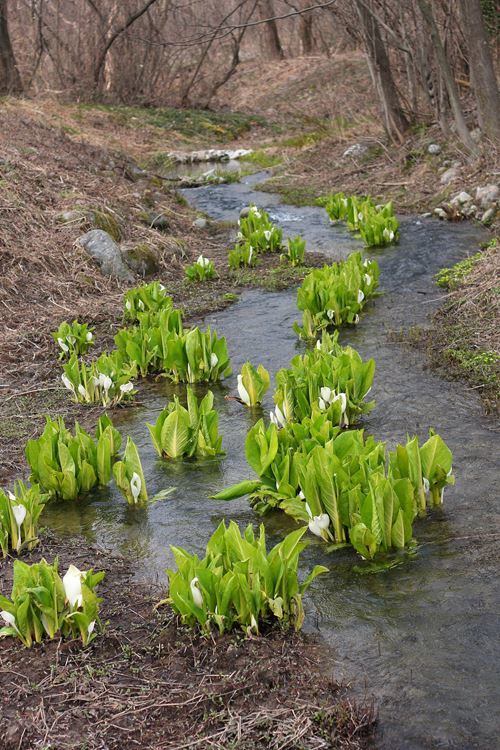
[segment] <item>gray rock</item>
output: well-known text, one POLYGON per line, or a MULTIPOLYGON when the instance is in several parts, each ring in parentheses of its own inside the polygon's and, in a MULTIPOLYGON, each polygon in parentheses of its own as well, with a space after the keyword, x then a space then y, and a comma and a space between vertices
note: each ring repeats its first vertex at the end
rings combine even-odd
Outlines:
POLYGON ((496 210, 493 206, 484 212, 481 218, 481 222, 486 226, 490 224, 495 216, 496 210))
POLYGON ((481 132, 480 128, 474 128, 470 133, 470 135, 473 141, 477 143, 481 140, 482 134, 482 130, 481 132))
POLYGON ((440 219, 447 219, 447 214, 445 210, 439 207, 434 209, 434 214, 440 219))
POLYGON ((162 213, 158 213, 156 214, 152 214, 152 219, 150 223, 150 227, 160 230, 167 230, 170 226, 170 222, 166 215, 162 213))
POLYGON ((99 229, 93 229, 78 238, 76 241, 99 265, 103 274, 116 277, 123 280, 132 281, 134 277, 123 260, 119 246, 107 232, 99 229))
POLYGON ((149 176, 148 172, 140 167, 134 163, 129 163, 125 168, 125 176, 130 180, 134 182, 143 179, 148 178, 149 176))
POLYGON ((141 244, 129 247, 122 245, 121 250, 122 257, 127 265, 137 274, 143 277, 155 276, 159 270, 159 263, 157 255, 151 247, 145 243, 141 244))
POLYGON ((349 147, 345 150, 342 156, 344 158, 352 157, 353 158, 358 158, 362 156, 368 152, 370 146, 360 143, 355 143, 349 147))
POLYGON ((428 218, 432 217, 432 212, 425 212, 421 214, 420 213, 421 218, 428 218))
POLYGON ((427 150, 429 154, 433 155, 437 155, 441 153, 441 148, 440 144, 430 143, 427 150))
POLYGON ((450 202, 453 205, 458 205, 463 206, 467 204, 470 204, 473 200, 472 196, 465 191, 462 191, 456 195, 450 202))
POLYGON ((459 177, 459 169, 456 165, 449 168, 441 175, 440 180, 441 184, 448 184, 455 180, 459 177))
POLYGON ((204 229, 206 228, 208 223, 206 218, 202 217, 199 217, 193 221, 192 226, 199 229, 204 229))
POLYGON ((488 208, 497 201, 500 193, 499 188, 496 184, 488 184, 482 187, 477 187, 476 192, 476 200, 482 208, 488 208))
POLYGON ((245 206, 240 210, 239 215, 240 218, 247 218, 250 212, 250 208, 249 206, 245 206))

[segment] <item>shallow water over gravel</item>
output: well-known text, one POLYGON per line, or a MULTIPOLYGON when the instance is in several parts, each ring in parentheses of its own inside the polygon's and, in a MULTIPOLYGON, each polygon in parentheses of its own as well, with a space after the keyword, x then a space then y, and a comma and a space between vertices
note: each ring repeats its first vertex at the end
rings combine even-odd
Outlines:
MULTIPOLYGON (((382 295, 368 305, 358 327, 343 333, 343 340, 378 362, 373 393, 378 405, 365 422, 366 429, 393 446, 409 433, 424 437, 432 425, 449 444, 455 455, 456 487, 445 490, 445 509, 414 525, 420 545, 416 556, 393 570, 374 575, 360 575, 352 570, 359 561, 349 550, 328 556, 314 540, 304 556, 304 568, 319 562, 331 567, 331 575, 319 577, 310 591, 307 627, 319 630, 331 648, 334 675, 354 681, 356 694, 374 696, 380 712, 379 746, 387 748, 492 748, 496 742, 495 710, 499 699, 496 676, 498 583, 496 577, 498 512, 497 503, 498 434, 493 423, 483 416, 477 394, 462 385, 446 382, 427 371, 421 355, 391 340, 390 332, 424 323, 442 295, 431 279, 436 270, 474 252, 484 233, 470 224, 443 224, 432 220, 404 219, 400 246, 372 254, 380 261, 382 295)), ((84 533, 95 542, 117 550, 137 561, 137 578, 164 580, 163 570, 171 561, 168 545, 173 543, 200 552, 224 513, 242 524, 257 520, 243 499, 224 505, 207 499, 209 494, 253 474, 245 464, 243 448, 246 431, 258 417, 224 396, 235 391, 236 377, 214 387, 227 456, 219 460, 167 464, 156 459, 144 421, 154 421, 174 388, 165 383, 145 385, 141 390, 142 406, 120 412, 114 423, 138 443, 151 495, 164 487, 176 487, 171 497, 143 511, 129 510, 113 489, 73 506, 50 510, 49 522, 63 533, 84 533)), ((273 293, 249 291, 233 306, 205 320, 227 337, 235 374, 246 359, 263 364, 273 373, 302 348, 290 326, 299 317, 295 305, 296 291, 273 293)), ((253 176, 242 183, 183 191, 191 203, 216 218, 236 220, 239 209, 251 201, 269 210, 273 219, 289 234, 302 233, 310 249, 318 249, 335 259, 344 256, 358 245, 344 229, 330 228, 323 209, 282 206, 276 196, 252 191, 253 176)), ((265 519, 270 541, 277 541, 294 524, 280 513, 265 519)), ((271 407, 271 392, 266 399, 264 413, 271 407)))

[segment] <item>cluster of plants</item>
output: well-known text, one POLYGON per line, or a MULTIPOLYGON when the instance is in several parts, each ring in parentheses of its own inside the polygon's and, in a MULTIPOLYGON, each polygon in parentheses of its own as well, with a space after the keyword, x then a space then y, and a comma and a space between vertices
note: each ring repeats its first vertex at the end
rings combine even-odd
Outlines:
POLYGON ((354 196, 347 196, 342 191, 331 195, 321 201, 325 206, 326 211, 332 223, 345 222, 349 230, 360 233, 366 247, 386 246, 395 243, 399 240, 399 223, 394 215, 392 202, 377 207, 369 197, 361 198, 354 196))
POLYGON ((302 326, 295 324, 294 329, 300 336, 307 339, 316 338, 318 332, 331 326, 340 326, 344 323, 355 324, 359 323, 359 315, 367 299, 373 296, 378 286, 379 272, 378 264, 374 260, 362 259, 361 253, 357 252, 352 254, 344 261, 311 271, 305 278, 298 291, 297 300, 298 309, 303 311, 302 326))
POLYGON ((178 397, 174 395, 174 400, 163 409, 154 425, 147 424, 154 447, 160 457, 171 459, 175 459, 183 457, 204 457, 222 454, 222 440, 218 431, 218 412, 213 408, 214 396, 210 390, 199 402, 190 386, 186 389, 187 401, 187 409, 182 405, 178 397))
POLYGON ((416 436, 388 454, 385 444, 364 436, 363 430, 342 431, 323 414, 315 414, 299 423, 291 423, 280 429, 272 423, 266 427, 262 419, 247 434, 245 448, 247 461, 259 479, 243 481, 215 495, 215 499, 229 500, 249 494, 252 507, 260 514, 279 508, 299 522, 307 523, 310 531, 331 545, 351 545, 365 558, 372 558, 376 553, 402 549, 412 540, 412 524, 417 515, 442 503, 444 487, 453 482, 451 452, 439 436, 432 434, 421 447, 416 436))
POLYGON ((357 351, 350 346, 342 347, 338 342, 338 332, 331 336, 323 331, 322 340, 318 341, 316 347, 302 355, 297 355, 291 360, 290 367, 279 370, 276 376, 276 389, 274 394, 275 410, 271 415, 271 421, 281 428, 289 422, 300 422, 304 419, 321 413, 325 414, 333 424, 345 427, 355 423, 360 415, 370 412, 375 404, 365 400, 371 389, 375 371, 375 362, 372 358, 364 362, 357 351))
POLYGON ((72 398, 76 403, 93 404, 100 404, 105 407, 113 407, 119 404, 132 400, 136 392, 132 380, 137 371, 134 362, 125 361, 117 350, 110 353, 103 353, 95 360, 88 364, 81 360, 74 353, 63 367, 62 381, 67 390, 72 394, 72 398))
POLYGON ((239 219, 238 223, 239 227, 236 246, 229 253, 228 260, 230 268, 236 269, 243 265, 248 266, 256 265, 258 254, 280 252, 282 245, 282 230, 273 224, 268 213, 262 209, 258 209, 255 205, 250 205, 248 215, 239 219))
POLYGON ((10 598, 0 595, 0 617, 5 624, 0 630, 0 637, 10 636, 17 638, 27 647, 31 647, 33 643, 41 643, 44 638, 53 639, 59 636, 70 639, 80 638, 84 647, 96 637, 96 626, 100 629, 99 606, 102 600, 97 596, 95 589, 104 576, 104 572, 81 571, 72 564, 61 579, 58 569, 57 557, 51 565, 44 558, 38 563, 28 565, 20 560, 15 560, 13 568, 13 584, 10 598))
MULTIPOLYGON (((128 491, 124 490, 123 482, 117 481, 123 477, 116 465, 118 454, 121 444, 121 435, 115 428, 107 415, 103 415, 99 418, 94 438, 75 421, 74 434, 66 427, 63 419, 53 420, 47 417, 45 428, 39 438, 27 441, 25 450, 27 461, 31 471, 30 481, 51 499, 68 501, 77 499, 98 486, 106 486, 114 474, 117 485, 130 502, 128 491)), ((138 473, 143 478, 142 470, 136 447, 128 437, 126 451, 120 465, 124 464, 127 474, 138 473)), ((148 499, 145 495, 145 484, 142 480, 143 491, 139 499, 148 499)))
POLYGON ((58 329, 51 334, 53 338, 60 350, 59 359, 63 359, 71 357, 72 355, 79 356, 86 354, 89 348, 94 345, 93 328, 74 320, 71 324, 65 321, 61 323, 58 329))
POLYGON ((206 280, 214 279, 217 275, 213 261, 212 261, 200 254, 197 260, 193 263, 185 268, 185 276, 191 281, 195 281, 202 282, 206 280))
POLYGON ((208 634, 213 626, 223 633, 238 626, 248 634, 258 634, 261 627, 278 622, 281 627, 300 629, 304 618, 302 596, 316 576, 329 571, 324 566, 316 566, 303 583, 298 582, 298 568, 299 558, 307 543, 302 541, 306 528, 299 529, 289 534, 268 552, 266 546, 265 531, 262 524, 257 538, 250 524, 242 534, 236 522, 230 522, 228 528, 223 521, 207 543, 205 556, 201 559, 178 547, 171 547, 177 566, 177 570, 168 570, 169 582, 169 593, 167 601, 181 617, 183 622, 192 627, 197 625, 208 634))

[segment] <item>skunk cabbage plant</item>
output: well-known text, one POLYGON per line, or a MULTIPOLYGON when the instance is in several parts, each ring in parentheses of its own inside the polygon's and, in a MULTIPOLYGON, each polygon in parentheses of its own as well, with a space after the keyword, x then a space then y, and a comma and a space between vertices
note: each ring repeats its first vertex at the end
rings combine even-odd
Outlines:
POLYGON ((228 528, 223 521, 208 542, 205 556, 201 559, 179 547, 172 547, 177 569, 167 571, 169 578, 168 602, 189 627, 198 627, 208 635, 214 626, 222 633, 239 627, 249 634, 258 634, 261 626, 277 624, 283 628, 294 627, 297 631, 302 627, 304 616, 302 596, 315 578, 329 569, 317 565, 301 584, 298 579, 298 567, 300 555, 307 545, 302 539, 307 529, 303 528, 290 533, 271 550, 267 551, 264 526, 256 537, 250 524, 242 534, 235 522, 230 522, 228 528))
POLYGON ((214 264, 212 261, 200 254, 197 260, 193 263, 185 268, 185 276, 191 281, 196 281, 200 282, 216 278, 217 274, 216 273, 214 264))
POLYGON ((171 297, 166 294, 165 288, 159 281, 155 281, 131 289, 126 292, 124 296, 124 320, 133 322, 137 320, 139 314, 146 312, 159 313, 161 310, 173 308, 173 302, 171 297))
POLYGON ((156 452, 162 457, 172 459, 184 457, 199 457, 214 456, 223 453, 222 446, 222 440, 218 432, 218 413, 213 407, 214 396, 210 390, 199 403, 190 386, 187 390, 187 408, 182 406, 177 396, 160 414, 155 425, 147 424, 156 452))
POLYGON ((144 475, 137 447, 131 438, 128 436, 125 450, 122 459, 114 463, 112 469, 115 482, 118 488, 123 494, 129 505, 135 506, 147 503, 148 497, 144 475))
POLYGON ((72 564, 62 579, 58 571, 58 558, 50 565, 44 558, 38 563, 28 565, 19 560, 15 560, 13 568, 13 584, 10 598, 0 595, 0 619, 5 625, 0 630, 0 637, 12 636, 19 639, 27 647, 46 639, 62 638, 71 639, 80 638, 84 646, 88 645, 97 635, 96 625, 100 629, 99 606, 102 601, 95 592, 97 585, 104 577, 104 572, 80 571, 72 564))
POLYGON ((247 407, 252 407, 261 404, 262 400, 270 385, 270 376, 268 371, 260 363, 256 369, 250 362, 246 362, 242 367, 241 372, 237 377, 237 388, 240 401, 247 407))
POLYGON ((28 441, 26 447, 26 457, 31 470, 30 481, 38 484, 42 492, 54 499, 75 500, 98 485, 105 485, 110 481, 111 466, 120 447, 121 439, 119 432, 115 429, 107 416, 103 415, 99 419, 95 440, 75 422, 74 435, 66 428, 62 417, 55 421, 47 417, 46 425, 42 434, 38 439, 28 441))
POLYGON ((115 350, 111 354, 105 353, 101 354, 98 359, 88 365, 78 360, 76 354, 72 356, 67 364, 63 365, 63 373, 61 377, 64 386, 72 395, 73 400, 78 403, 91 404, 100 404, 106 407, 113 407, 131 400, 136 393, 131 379, 136 373, 136 365, 124 361, 120 353, 115 350))
POLYGON ((0 490, 0 551, 5 559, 9 551, 20 553, 26 549, 31 550, 38 542, 37 535, 38 519, 49 496, 42 493, 38 485, 27 486, 21 481, 16 481, 14 485, 14 492, 0 490))
POLYGON ((81 324, 75 319, 71 324, 65 321, 61 323, 58 329, 51 334, 53 338, 60 350, 59 359, 69 358, 73 355, 80 356, 86 354, 89 348, 94 345, 94 341, 93 328, 89 328, 88 324, 81 324))

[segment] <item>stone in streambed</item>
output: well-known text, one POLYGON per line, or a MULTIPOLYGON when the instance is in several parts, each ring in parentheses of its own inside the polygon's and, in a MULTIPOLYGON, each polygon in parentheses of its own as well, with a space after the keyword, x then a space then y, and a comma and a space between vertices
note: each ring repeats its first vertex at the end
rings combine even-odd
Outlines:
POLYGON ((143 277, 149 277, 157 274, 159 270, 159 263, 157 255, 151 247, 145 243, 130 247, 122 246, 121 251, 122 256, 127 265, 137 274, 143 277))

